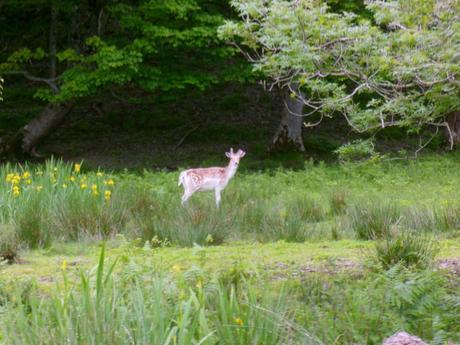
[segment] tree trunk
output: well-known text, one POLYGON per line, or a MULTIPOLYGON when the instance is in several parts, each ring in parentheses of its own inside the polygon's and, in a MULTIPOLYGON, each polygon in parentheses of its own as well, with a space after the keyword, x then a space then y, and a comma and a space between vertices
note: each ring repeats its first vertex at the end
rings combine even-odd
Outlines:
POLYGON ((460 111, 457 111, 452 113, 447 117, 447 121, 448 128, 446 128, 445 133, 446 138, 450 145, 452 149, 460 144, 460 111))
POLYGON ((71 110, 73 108, 73 104, 69 103, 64 104, 48 105, 39 115, 19 130, 12 136, 8 138, 2 138, 0 141, 0 155, 3 157, 13 157, 17 158, 24 157, 35 157, 37 156, 35 152, 36 146, 39 144, 60 125, 66 116, 71 110))
POLYGON ((285 101, 286 105, 284 109, 279 127, 274 137, 271 145, 269 149, 271 152, 282 151, 293 151, 304 152, 305 150, 302 137, 303 119, 301 115, 305 104, 296 98, 292 98, 289 93, 285 97, 285 101))

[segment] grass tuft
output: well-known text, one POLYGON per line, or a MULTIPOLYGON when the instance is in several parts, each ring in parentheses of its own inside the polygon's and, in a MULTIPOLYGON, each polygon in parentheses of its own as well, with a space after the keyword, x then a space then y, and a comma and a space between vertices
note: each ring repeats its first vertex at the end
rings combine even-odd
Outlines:
POLYGON ((389 236, 392 228, 397 225, 400 220, 400 211, 393 201, 384 201, 376 200, 372 202, 367 201, 353 204, 347 211, 351 228, 355 231, 357 239, 367 240, 371 240, 383 238, 389 236))
POLYGON ((379 266, 386 270, 396 265, 401 265, 407 268, 425 269, 431 266, 438 251, 438 249, 433 238, 420 235, 411 231, 403 231, 398 234, 376 242, 374 251, 371 257, 379 266))

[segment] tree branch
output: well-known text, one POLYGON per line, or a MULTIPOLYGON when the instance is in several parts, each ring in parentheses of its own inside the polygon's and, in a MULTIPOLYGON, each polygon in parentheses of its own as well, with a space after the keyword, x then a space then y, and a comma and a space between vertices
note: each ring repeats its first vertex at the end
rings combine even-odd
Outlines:
POLYGON ((60 79, 58 78, 60 77, 52 78, 46 78, 36 77, 29 74, 29 72, 25 71, 7 71, 2 73, 5 75, 23 75, 26 79, 37 82, 41 82, 45 83, 52 89, 54 93, 58 93, 59 92, 59 88, 56 83, 56 80, 60 79))

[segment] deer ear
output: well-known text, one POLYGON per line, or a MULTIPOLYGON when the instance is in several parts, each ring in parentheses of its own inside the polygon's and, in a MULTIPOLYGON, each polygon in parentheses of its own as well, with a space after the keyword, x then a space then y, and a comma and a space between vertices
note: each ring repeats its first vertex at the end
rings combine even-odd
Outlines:
POLYGON ((227 152, 225 153, 226 157, 230 159, 231 157, 231 153, 229 152, 227 152))
POLYGON ((232 146, 230 149, 230 154, 233 155, 234 153, 232 146))

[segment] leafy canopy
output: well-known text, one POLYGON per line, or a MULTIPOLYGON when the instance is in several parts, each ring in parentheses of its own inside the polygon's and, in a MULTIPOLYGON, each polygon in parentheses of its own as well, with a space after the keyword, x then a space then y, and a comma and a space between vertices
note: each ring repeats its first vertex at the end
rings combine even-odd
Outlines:
POLYGON ((219 30, 220 36, 239 45, 255 70, 263 73, 270 87, 277 86, 290 89, 293 97, 302 100, 309 109, 305 115, 319 114, 320 119, 342 113, 354 129, 360 132, 391 126, 405 127, 412 131, 417 131, 426 124, 444 126, 444 117, 449 113, 460 108, 460 6, 460 0, 433 1, 413 0, 368 1, 366 10, 372 14, 371 19, 348 12, 333 12, 325 1, 309 0, 290 1, 280 0, 232 0, 231 3, 240 16, 240 21, 227 21, 219 30))
MULTIPOLYGON (((69 0, 54 4, 58 9, 58 47, 57 56, 59 75, 56 80, 41 80, 57 84, 54 90, 47 87, 38 90, 37 95, 41 99, 53 102, 61 102, 91 95, 101 91, 122 86, 136 87, 148 91, 167 91, 189 87, 202 89, 224 80, 239 78, 240 65, 227 63, 229 58, 234 54, 235 49, 224 44, 217 38, 217 29, 224 21, 224 14, 229 11, 226 1, 186 0, 164 0, 124 1, 110 2, 104 7, 92 6, 82 3, 69 0)), ((27 71, 26 77, 31 74, 46 79, 46 70, 40 67, 50 56, 48 49, 48 41, 38 38, 22 42, 24 46, 18 47, 7 56, 0 65, 0 71, 10 73, 27 71)), ((6 4, 6 8, 11 16, 22 11, 38 11, 40 17, 33 21, 34 30, 47 33, 50 24, 45 20, 49 17, 50 3, 37 0, 31 5, 6 4)), ((34 35, 26 27, 17 29, 24 31, 24 35, 34 35)), ((41 78, 32 78, 37 81, 41 78)))

